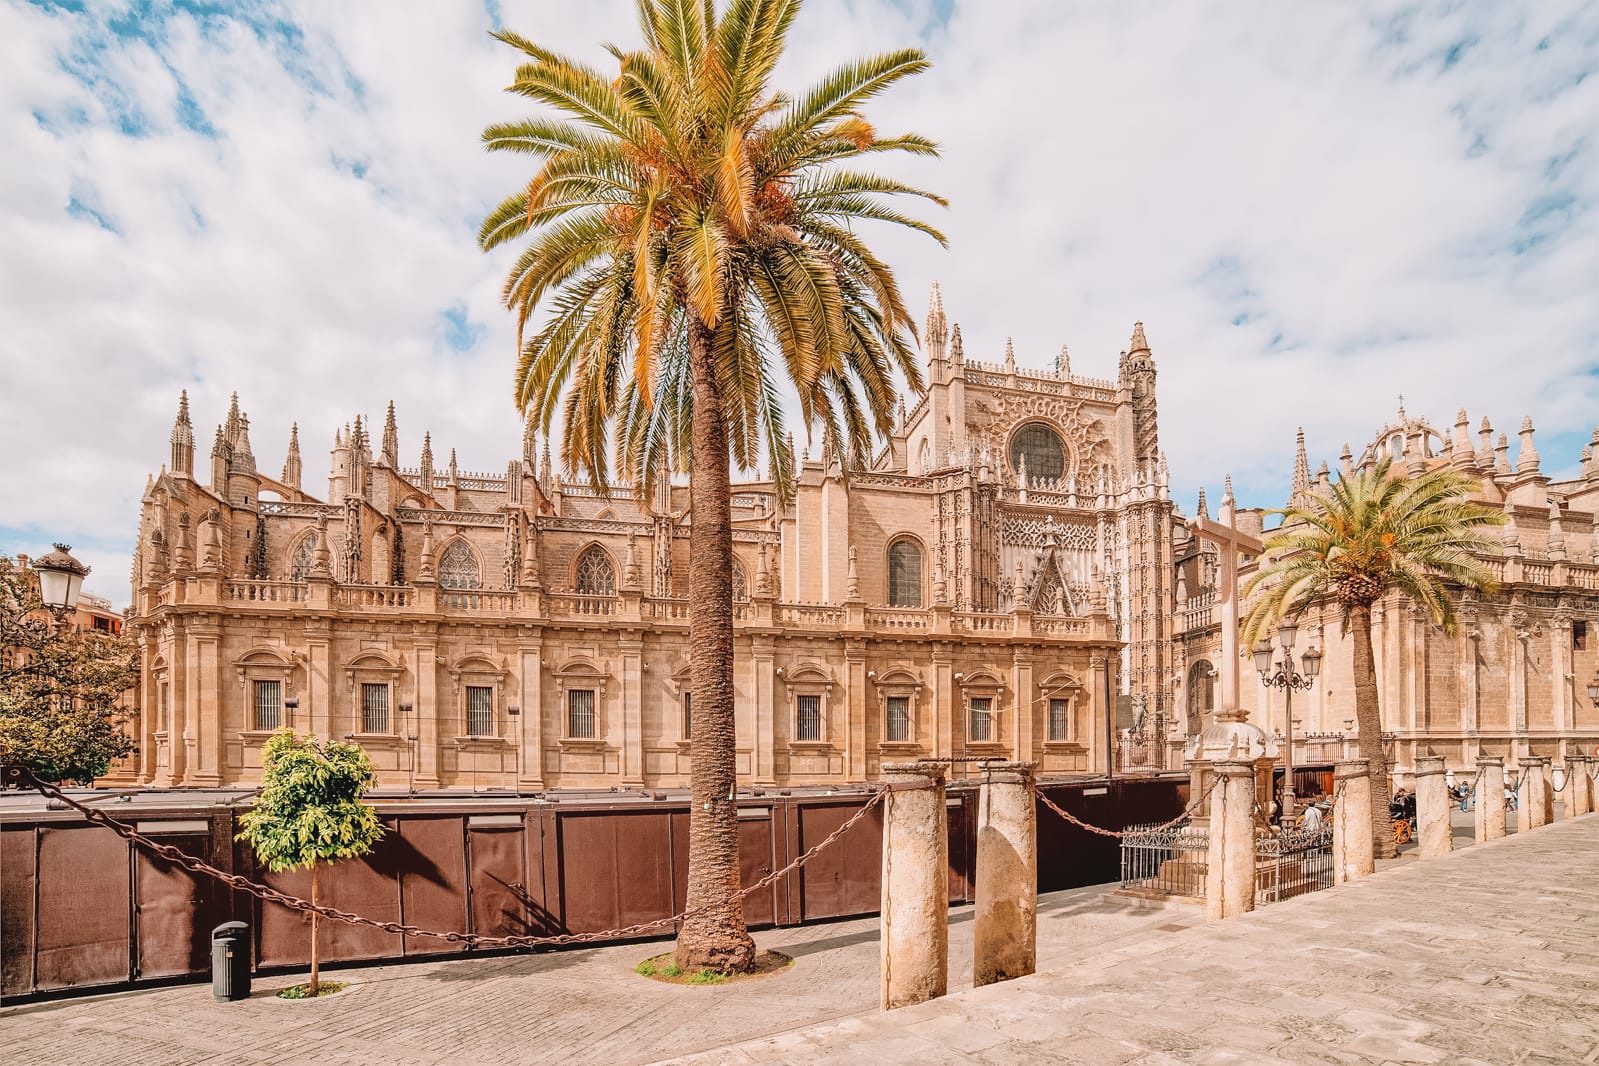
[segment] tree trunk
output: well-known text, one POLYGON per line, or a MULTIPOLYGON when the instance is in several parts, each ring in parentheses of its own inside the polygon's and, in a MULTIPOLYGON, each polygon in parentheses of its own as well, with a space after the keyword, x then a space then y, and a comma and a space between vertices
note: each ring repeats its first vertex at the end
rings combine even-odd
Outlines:
POLYGON ((1388 765, 1383 746, 1378 689, 1371 639, 1371 605, 1360 605, 1350 608, 1350 626, 1353 642, 1353 673, 1359 750, 1370 769, 1371 811, 1374 853, 1377 858, 1393 858, 1397 853, 1389 812, 1390 786, 1388 765))
POLYGON ((729 797, 736 785, 733 679, 732 570, 729 457, 718 386, 714 377, 711 330, 690 313, 688 320, 693 409, 690 478, 690 666, 692 695, 690 828, 686 908, 691 912, 679 930, 674 959, 684 971, 746 972, 754 967, 755 947, 746 927, 742 904, 737 809, 729 797))
MULTIPOLYGON (((313 998, 319 995, 319 976, 318 913, 311 911, 311 944, 309 994, 313 998)), ((318 903, 318 881, 319 867, 314 864, 311 868, 311 893, 310 900, 314 907, 318 903)))

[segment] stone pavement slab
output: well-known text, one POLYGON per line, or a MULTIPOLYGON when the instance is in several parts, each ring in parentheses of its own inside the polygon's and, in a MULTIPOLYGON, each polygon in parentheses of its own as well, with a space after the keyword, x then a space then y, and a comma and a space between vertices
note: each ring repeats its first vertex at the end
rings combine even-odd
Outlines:
POLYGON ((1593 814, 1428 860, 1400 859, 1366 881, 1289 900, 1225 922, 1197 924, 1157 941, 1148 939, 1019 979, 896 1010, 667 1060, 685 1066, 735 1061, 812 1063, 888 1061, 901 1050, 917 1063, 1207 1064, 1338 1063, 1377 1066, 1393 1063, 1577 1064, 1599 1062, 1599 818, 1593 814))

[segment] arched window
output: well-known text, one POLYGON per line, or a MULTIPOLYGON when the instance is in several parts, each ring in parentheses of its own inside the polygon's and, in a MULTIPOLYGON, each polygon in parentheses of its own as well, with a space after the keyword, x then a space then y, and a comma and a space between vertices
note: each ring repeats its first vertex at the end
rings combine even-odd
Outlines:
POLYGON ((903 607, 922 607, 922 551, 916 543, 905 538, 892 543, 888 551, 888 597, 890 606, 903 607))
POLYGON ((1059 434, 1051 427, 1043 423, 1033 422, 1022 426, 1011 439, 1010 458, 1012 468, 1019 471, 1024 457, 1026 470, 1029 479, 1057 480, 1065 475, 1065 447, 1059 434))
POLYGON ((921 442, 918 455, 919 469, 918 473, 922 475, 927 475, 930 471, 932 465, 931 456, 932 455, 930 441, 925 438, 921 442))
POLYGON ((291 558, 290 571, 290 580, 297 582, 302 582, 306 581, 314 565, 314 554, 316 539, 315 533, 301 538, 297 545, 291 558))
POLYGON ((734 558, 732 565, 732 586, 733 598, 735 602, 748 602, 750 595, 749 584, 746 571, 741 562, 734 558))
POLYGON ((575 589, 579 595, 614 596, 616 587, 614 567, 607 553, 596 544, 583 551, 578 559, 575 572, 575 589))
POLYGON ((440 587, 448 589, 477 589, 481 587, 480 570, 475 556, 468 544, 462 540, 457 540, 448 545, 440 559, 438 571, 440 587))

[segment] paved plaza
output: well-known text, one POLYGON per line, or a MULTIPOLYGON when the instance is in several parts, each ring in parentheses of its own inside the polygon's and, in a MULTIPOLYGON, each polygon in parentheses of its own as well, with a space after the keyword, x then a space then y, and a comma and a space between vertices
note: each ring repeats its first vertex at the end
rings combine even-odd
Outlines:
POLYGON ((282 1002, 269 993, 301 977, 261 978, 249 1002, 216 1004, 204 984, 37 1003, 0 1010, 0 1041, 7 1062, 97 1066, 258 1063, 372 1064, 649 1063, 672 1058, 698 1064, 758 1062, 1201 1063, 1589 1063, 1599 1061, 1599 817, 1588 817, 1479 847, 1466 847, 1440 860, 1396 860, 1370 881, 1289 901, 1225 923, 1208 924, 1197 907, 1124 899, 1098 887, 1046 896, 1040 905, 1040 974, 971 992, 971 907, 955 908, 951 918, 951 997, 884 1015, 878 1012, 877 919, 760 932, 757 941, 796 956, 796 967, 785 975, 732 986, 667 986, 633 975, 632 966, 665 942, 542 954, 333 970, 351 988, 323 1002, 282 1002))

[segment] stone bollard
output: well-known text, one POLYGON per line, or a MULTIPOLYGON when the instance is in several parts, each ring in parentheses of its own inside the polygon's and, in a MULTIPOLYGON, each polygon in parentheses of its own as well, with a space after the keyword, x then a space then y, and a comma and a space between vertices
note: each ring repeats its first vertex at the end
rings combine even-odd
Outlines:
POLYGON ((1543 784, 1544 814, 1544 824, 1551 824, 1554 820, 1554 807, 1555 795, 1553 787, 1552 758, 1548 757, 1541 757, 1541 776, 1543 784))
POLYGON ((1423 858, 1446 854, 1452 850, 1451 803, 1446 781, 1445 759, 1440 756, 1416 757, 1415 767, 1419 847, 1419 855, 1423 858))
POLYGON ((1365 760, 1339 762, 1336 767, 1332 854, 1335 884, 1369 877, 1375 870, 1371 813, 1370 766, 1365 760))
POLYGON ((1219 760, 1212 765, 1219 782, 1210 797, 1210 829, 1206 879, 1207 916, 1212 919, 1223 919, 1253 910, 1256 883, 1254 830, 1255 766, 1250 761, 1219 760))
POLYGON ((1577 816, 1585 815, 1594 812, 1594 786, 1590 771, 1593 766, 1593 760, 1585 756, 1569 756, 1568 761, 1568 788, 1574 789, 1570 802, 1577 816))
POLYGON ((1474 788, 1475 842, 1480 843, 1506 836, 1505 786, 1503 759, 1497 756, 1484 756, 1477 759, 1478 772, 1474 788))
POLYGON ((1569 755, 1564 760, 1563 767, 1565 780, 1561 795, 1563 799, 1562 808, 1562 819, 1568 819, 1574 818, 1579 814, 1576 796, 1578 788, 1577 780, 1578 768, 1575 758, 1569 755))
POLYGON ((1546 825, 1544 791, 1548 786, 1543 774, 1543 762, 1539 757, 1527 756, 1519 759, 1522 773, 1519 792, 1518 813, 1518 831, 1525 831, 1546 825))
POLYGON ((943 765, 910 763, 882 765, 887 785, 881 887, 881 1004, 884 1011, 943 996, 947 990, 948 948, 948 837, 943 765))
POLYGON ((1032 973, 1036 970, 1037 848, 1034 762, 994 762, 983 764, 977 828, 973 977, 974 988, 1032 973))

